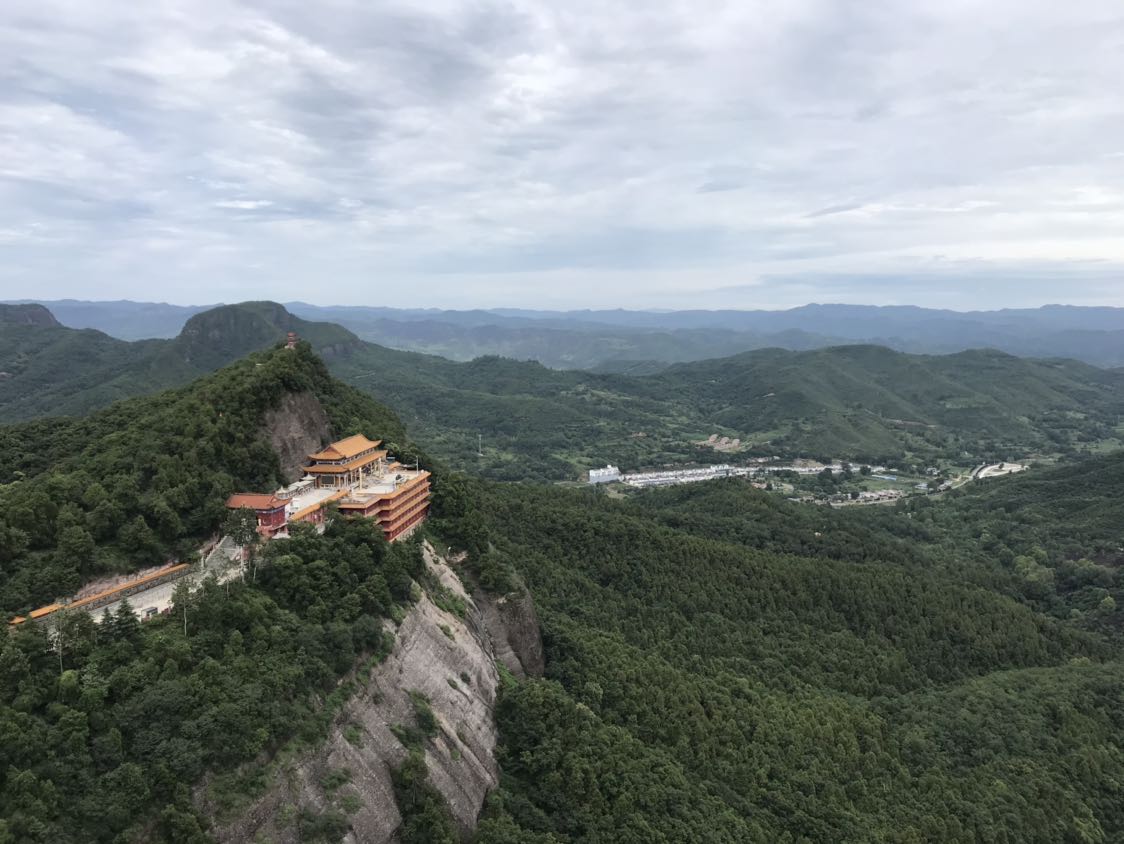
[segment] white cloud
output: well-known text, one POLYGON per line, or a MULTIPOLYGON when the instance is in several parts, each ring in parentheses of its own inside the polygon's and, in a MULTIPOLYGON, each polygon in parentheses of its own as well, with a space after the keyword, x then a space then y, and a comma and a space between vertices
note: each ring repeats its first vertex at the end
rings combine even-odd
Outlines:
POLYGON ((965 307, 989 298, 986 278, 1015 305, 1067 298, 1124 304, 1124 286, 1103 281, 1123 266, 1124 102, 1117 92, 1124 65, 1124 9, 1115 0, 1063 5, 1047 0, 879 0, 858 6, 838 0, 795 0, 789 3, 680 0, 639 9, 633 3, 512 0, 397 2, 256 0, 167 0, 139 5, 121 0, 10 0, 0 12, 0 295, 140 297, 158 281, 164 298, 199 301, 305 298, 312 284, 326 300, 414 305, 682 305, 703 297, 709 306, 798 302, 845 293, 859 299, 950 303, 965 307), (972 283, 950 282, 962 270, 972 283))
POLYGON ((242 210, 256 210, 271 207, 274 203, 269 200, 225 200, 214 203, 214 207, 242 210))

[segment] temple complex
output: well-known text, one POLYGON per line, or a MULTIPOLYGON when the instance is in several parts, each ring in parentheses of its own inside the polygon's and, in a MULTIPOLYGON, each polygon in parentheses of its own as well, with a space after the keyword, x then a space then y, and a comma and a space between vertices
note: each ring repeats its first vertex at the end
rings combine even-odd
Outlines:
MULTIPOLYGON (((258 533, 266 540, 287 537, 292 523, 324 524, 326 505, 337 502, 340 514, 376 520, 389 542, 409 535, 427 516, 430 494, 430 473, 415 466, 411 469, 390 457, 380 443, 359 434, 331 444, 308 457, 303 478, 272 493, 243 492, 229 496, 225 505, 232 510, 247 508, 255 513, 258 533)), ((143 619, 168 610, 176 584, 183 578, 192 578, 193 564, 174 561, 153 570, 94 588, 88 595, 81 592, 72 598, 50 604, 8 621, 10 630, 30 620, 51 624, 62 610, 81 610, 100 620, 101 613, 129 599, 142 601, 143 619)), ((242 565, 245 550, 238 548, 237 553, 235 569, 242 565)), ((219 553, 220 547, 202 565, 198 578, 208 569, 211 557, 219 553)))
POLYGON ((309 456, 304 476, 296 482, 271 494, 239 493, 231 496, 225 504, 232 509, 249 508, 257 514, 258 532, 266 539, 288 536, 288 525, 296 522, 323 523, 325 505, 337 501, 341 514, 376 519, 389 541, 408 535, 427 515, 430 494, 429 471, 404 466, 389 456, 379 440, 373 441, 360 434, 333 443, 309 456))

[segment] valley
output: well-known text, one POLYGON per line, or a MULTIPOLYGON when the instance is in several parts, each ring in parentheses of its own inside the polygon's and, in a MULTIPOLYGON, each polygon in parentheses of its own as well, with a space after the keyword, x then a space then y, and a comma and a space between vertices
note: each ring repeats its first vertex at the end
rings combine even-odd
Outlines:
POLYGON ((294 331, 323 356, 334 374, 396 408, 416 438, 449 466, 500 480, 563 480, 580 478, 591 467, 613 462, 632 472, 704 464, 717 454, 708 437, 739 440, 738 457, 774 455, 881 464, 904 470, 942 460, 957 465, 1058 457, 1121 447, 1120 426, 1124 417, 1124 373, 1069 361, 1042 361, 977 350, 946 356, 912 356, 873 346, 849 346, 806 352, 763 350, 714 361, 683 364, 646 376, 553 370, 537 364, 489 356, 464 363, 367 344, 341 326, 303 321, 274 303, 246 303, 195 314, 177 339, 125 344, 95 333, 52 326, 0 326, 1 364, 14 374, 0 384, 0 420, 11 422, 43 416, 40 406, 71 414, 178 383, 221 366, 294 331), (36 359, 33 369, 3 362, 21 355, 36 359), (43 378, 62 386, 40 389, 43 378))

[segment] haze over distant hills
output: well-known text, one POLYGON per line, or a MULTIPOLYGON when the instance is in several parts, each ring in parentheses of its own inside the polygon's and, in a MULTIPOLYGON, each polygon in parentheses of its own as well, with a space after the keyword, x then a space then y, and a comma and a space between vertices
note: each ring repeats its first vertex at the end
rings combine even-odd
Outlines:
MULTIPOLYGON (((653 372, 666 364, 720 357, 764 347, 804 350, 851 343, 875 344, 912 353, 946 354, 973 348, 991 348, 1021 356, 1072 358, 1103 367, 1124 366, 1124 308, 1051 305, 1039 308, 962 312, 905 306, 813 304, 782 311, 689 310, 664 312, 620 310, 547 311, 512 309, 445 310, 347 306, 320 306, 297 302, 285 304, 291 313, 304 318, 338 323, 366 340, 397 349, 426 352, 462 361, 485 355, 535 360, 553 368, 632 372, 653 372)), ((192 315, 214 306, 185 306, 124 301, 88 302, 68 300, 45 303, 61 324, 74 328, 94 328, 119 339, 174 338, 192 315)))

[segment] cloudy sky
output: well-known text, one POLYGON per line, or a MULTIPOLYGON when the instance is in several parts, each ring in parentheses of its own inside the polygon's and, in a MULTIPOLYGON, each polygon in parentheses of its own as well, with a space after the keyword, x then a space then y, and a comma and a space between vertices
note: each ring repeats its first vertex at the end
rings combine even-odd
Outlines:
POLYGON ((816 301, 918 304, 962 308, 1061 302, 1124 305, 1124 8, 1120 0, 839 0, 615 2, 289 0, 6 0, 0 6, 0 298, 124 298, 200 303, 258 298, 404 306, 782 307, 816 301))

